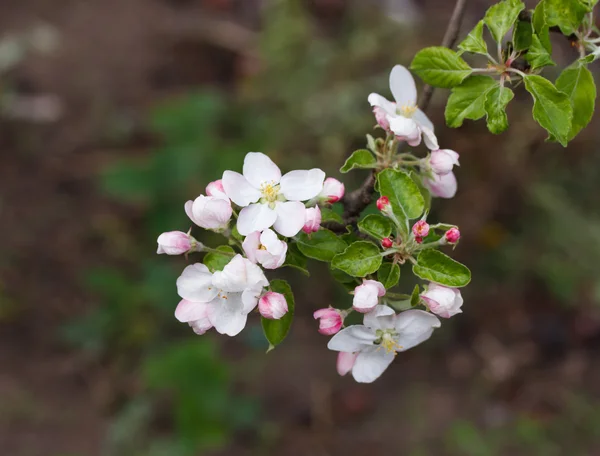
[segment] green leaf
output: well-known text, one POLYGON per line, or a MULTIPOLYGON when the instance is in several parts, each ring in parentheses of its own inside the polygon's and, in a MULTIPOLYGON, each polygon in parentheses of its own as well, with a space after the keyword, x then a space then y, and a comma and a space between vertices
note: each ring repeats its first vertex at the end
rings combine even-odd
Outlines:
POLYGON ((377 273, 377 280, 383 284, 386 289, 389 289, 397 285, 400 278, 400 268, 398 264, 388 263, 383 263, 377 273))
POLYGON ((223 245, 216 248, 219 252, 225 252, 222 254, 215 252, 211 252, 207 253, 204 257, 203 262, 208 268, 212 272, 218 271, 222 271, 224 267, 228 264, 235 254, 234 249, 229 246, 223 245))
POLYGON ((527 53, 523 57, 530 63, 532 71, 533 70, 547 66, 551 66, 555 65, 549 53, 544 46, 537 35, 534 34, 532 37, 532 41, 527 53))
POLYGON ((378 214, 370 214, 358 222, 358 227, 360 231, 375 238, 375 239, 380 240, 390 236, 393 226, 390 220, 382 215, 378 214))
POLYGON ((519 51, 523 51, 529 48, 531 44, 532 40, 533 28, 531 22, 525 21, 517 21, 514 27, 512 41, 514 50, 519 51))
POLYGON ((513 91, 507 87, 498 85, 490 90, 486 95, 485 108, 487 115, 487 126, 490 132, 494 134, 500 134, 508 128, 508 122, 506 112, 505 112, 507 104, 513 99, 514 95, 513 91))
POLYGON ((463 80, 471 74, 472 70, 468 64, 455 52, 445 47, 429 47, 418 52, 411 63, 411 69, 426 83, 437 87, 450 88, 460 84, 463 80))
POLYGON ((376 188, 382 196, 388 197, 392 206, 393 212, 400 223, 404 233, 408 233, 408 220, 420 217, 424 210, 425 204, 423 197, 418 187, 408 174, 403 171, 388 168, 377 174, 376 188))
POLYGON ((291 288, 287 282, 279 279, 270 281, 270 289, 275 292, 280 293, 284 295, 288 306, 288 311, 280 320, 273 320, 264 318, 261 318, 263 330, 266 338, 270 345, 269 350, 270 350, 282 342, 287 335, 291 326, 293 319, 295 307, 294 297, 291 288))
POLYGON ((358 168, 376 168, 377 162, 373 154, 369 150, 365 149, 360 149, 355 151, 351 155, 340 169, 340 173, 346 173, 353 169, 358 168))
POLYGON ((544 6, 544 12, 545 22, 549 27, 558 26, 563 34, 570 35, 574 33, 580 26, 587 11, 587 7, 582 4, 577 0, 543 0, 544 6))
POLYGON ((307 269, 307 262, 306 258, 299 250, 297 244, 292 243, 288 243, 288 248, 285 261, 281 267, 291 267, 300 271, 304 274, 308 276, 310 275, 307 269))
POLYGON ((532 25, 535 32, 538 36, 542 44, 546 50, 550 53, 552 52, 552 48, 550 40, 549 27, 546 21, 545 7, 546 5, 544 1, 541 1, 536 7, 533 14, 532 19, 532 25))
POLYGON ((590 121, 594 112, 595 107, 596 89, 595 82, 592 74, 586 66, 580 65, 565 69, 556 81, 556 88, 569 96, 573 111, 572 125, 568 136, 569 140, 575 137, 590 121))
POLYGON ((420 288, 418 284, 416 284, 414 288, 410 298, 410 302, 412 307, 415 307, 420 304, 421 299, 420 298, 420 288))
POLYGON ((324 222, 331 222, 329 221, 336 222, 342 224, 343 224, 343 220, 342 216, 335 212, 330 208, 326 207, 320 207, 321 215, 321 221, 324 222))
POLYGON ((301 253, 308 257, 321 261, 330 262, 336 254, 343 252, 346 249, 347 245, 341 238, 334 233, 326 229, 321 228, 320 230, 309 235, 303 232, 299 234, 296 240, 296 243, 301 253))
POLYGON ((413 273, 422 279, 450 287, 464 287, 470 282, 471 274, 468 268, 448 256, 437 250, 430 249, 422 251, 418 256, 417 264, 413 265, 413 273))
POLYGON ((352 244, 343 252, 335 256, 331 263, 332 267, 339 269, 354 277, 364 277, 377 271, 381 265, 382 261, 382 257, 380 254, 380 249, 373 243, 366 241, 359 241, 352 244))
POLYGON ((343 285, 347 288, 352 290, 356 287, 358 283, 357 284, 358 279, 347 274, 339 269, 331 268, 330 271, 333 278, 338 282, 343 285))
POLYGON ((524 3, 519 0, 505 0, 494 5, 487 10, 484 20, 494 39, 497 43, 501 43, 503 38, 511 28, 517 19, 519 14, 525 7, 524 3))
POLYGON ((429 212, 431 207, 432 196, 430 192, 423 184, 421 176, 413 170, 409 172, 409 175, 413 181, 419 189, 424 200, 424 212, 429 212))
POLYGON ((486 114, 485 105, 486 95, 493 87, 498 86, 498 81, 488 76, 476 75, 468 78, 460 85, 453 88, 445 109, 445 116, 447 125, 453 128, 460 127, 465 119, 477 120, 481 118, 486 114))
POLYGON ((487 50, 487 45, 483 37, 483 21, 479 21, 479 23, 471 30, 466 38, 458 45, 458 49, 464 52, 468 52, 478 54, 486 55, 488 51, 487 50))

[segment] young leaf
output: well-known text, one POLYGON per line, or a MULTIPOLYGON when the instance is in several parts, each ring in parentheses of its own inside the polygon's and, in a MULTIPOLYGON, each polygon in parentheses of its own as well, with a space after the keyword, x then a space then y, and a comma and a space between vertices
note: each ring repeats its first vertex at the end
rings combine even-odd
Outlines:
POLYGON ((400 228, 406 233, 408 229, 408 220, 417 218, 424 212, 425 203, 422 195, 418 187, 410 177, 409 175, 402 171, 388 168, 377 174, 376 188, 382 196, 388 197, 391 204, 394 214, 402 226, 400 228))
POLYGON ((529 48, 531 44, 532 40, 533 28, 531 22, 525 21, 517 21, 514 27, 512 41, 514 50, 519 51, 523 51, 529 48))
POLYGON ((262 325, 265 336, 270 345, 269 350, 273 349, 284 340, 288 333, 292 323, 294 314, 295 306, 294 297, 291 288, 287 282, 279 279, 270 281, 270 287, 272 291, 283 294, 286 300, 288 308, 288 312, 281 318, 276 320, 261 318, 262 325))
POLYGON ((358 168, 375 168, 377 164, 376 159, 370 151, 366 149, 361 149, 354 151, 351 155, 340 169, 340 173, 346 173, 353 169, 358 168))
POLYGON ((528 50, 524 57, 531 66, 532 71, 533 70, 547 66, 551 66, 555 65, 549 53, 544 46, 537 35, 535 33, 532 37, 531 45, 528 50))
POLYGON ((332 267, 339 269, 351 276, 358 277, 364 277, 377 271, 381 265, 382 261, 382 257, 380 254, 380 249, 373 243, 366 241, 359 241, 352 244, 343 252, 335 256, 331 263, 332 267))
POLYGON ((507 104, 513 99, 514 95, 513 91, 507 87, 498 85, 490 90, 486 95, 485 108, 487 115, 487 126, 490 132, 494 134, 500 134, 508 128, 508 122, 506 112, 505 112, 507 104))
POLYGON ((291 267, 300 271, 304 274, 308 276, 310 275, 307 269, 307 260, 305 256, 300 252, 297 245, 293 243, 288 243, 288 249, 286 255, 285 261, 281 267, 291 267))
POLYGON ((411 64, 411 69, 426 83, 437 87, 450 88, 460 84, 463 80, 471 74, 472 70, 468 64, 455 52, 445 47, 429 47, 418 52, 415 56, 411 64))
POLYGON ((478 54, 486 55, 488 51, 487 50, 487 45, 483 37, 483 21, 479 21, 479 22, 462 42, 458 45, 458 49, 464 52, 468 52, 478 54))
POLYGON ((398 264, 388 263, 383 263, 377 273, 377 280, 383 284, 386 289, 389 289, 395 286, 398 282, 400 278, 400 268, 398 264))
POLYGON ((524 79, 526 89, 532 96, 534 100, 534 104, 532 112, 534 119, 565 147, 568 142, 573 114, 571 104, 568 96, 564 93, 560 91, 549 81, 541 76, 533 75, 528 75, 524 79))
POLYGON ((550 40, 549 30, 549 26, 546 21, 545 7, 546 5, 543 0, 538 3, 533 13, 532 18, 532 26, 535 32, 538 36, 542 44, 546 50, 550 53, 552 52, 552 48, 550 40))
POLYGON ((389 237, 393 228, 391 220, 379 214, 370 214, 358 222, 358 229, 362 232, 373 237, 378 240, 389 237))
POLYGON ((306 256, 320 261, 331 262, 334 256, 342 252, 346 249, 347 245, 341 238, 329 230, 321 228, 320 230, 309 235, 303 232, 298 235, 296 242, 298 249, 306 256))
POLYGON ((412 307, 415 307, 420 304, 420 288, 418 284, 416 284, 411 295, 410 301, 412 307))
POLYGON ((485 105, 486 95, 493 87, 498 86, 498 82, 489 76, 476 75, 468 78, 460 85, 453 88, 445 109, 445 116, 447 125, 453 128, 460 127, 465 119, 477 120, 485 115, 485 105))
POLYGON ((556 88, 568 95, 573 109, 573 116, 571 129, 568 136, 569 140, 573 138, 590 122, 595 108, 596 88, 592 73, 583 64, 565 69, 556 81, 556 88))
POLYGON ((422 279, 450 287, 464 287, 470 282, 471 276, 469 269, 465 266, 437 250, 430 249, 422 251, 418 256, 417 264, 413 265, 413 273, 422 279))
POLYGON ((581 24, 587 10, 586 6, 582 5, 579 0, 542 0, 544 12, 545 22, 549 27, 558 26, 564 35, 571 35, 578 29, 581 24))
POLYGON ((513 25, 517 19, 519 14, 525 7, 524 3, 519 0, 505 0, 494 5, 487 10, 484 20, 494 39, 497 43, 501 43, 503 38, 513 25))
POLYGON ((228 264, 235 254, 234 249, 229 246, 223 245, 216 248, 216 250, 224 253, 222 254, 215 252, 210 252, 205 255, 203 259, 203 263, 208 267, 211 272, 222 271, 224 267, 228 264))

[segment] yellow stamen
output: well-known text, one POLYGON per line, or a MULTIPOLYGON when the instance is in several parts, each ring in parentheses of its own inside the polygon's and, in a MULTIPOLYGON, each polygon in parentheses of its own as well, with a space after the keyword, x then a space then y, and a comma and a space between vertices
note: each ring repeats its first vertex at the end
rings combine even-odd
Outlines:
POLYGON ((401 114, 405 117, 409 117, 409 118, 413 116, 417 109, 417 106, 413 105, 404 105, 400 107, 399 108, 400 114, 401 114))

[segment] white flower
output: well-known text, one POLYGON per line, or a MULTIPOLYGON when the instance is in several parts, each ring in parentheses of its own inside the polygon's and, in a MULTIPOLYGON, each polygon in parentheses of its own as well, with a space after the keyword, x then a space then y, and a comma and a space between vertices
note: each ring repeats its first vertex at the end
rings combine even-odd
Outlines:
POLYGON ((332 337, 328 344, 328 348, 335 351, 358 354, 352 368, 352 375, 357 382, 366 383, 372 382, 380 376, 394 359, 396 352, 405 351, 427 340, 433 332, 434 328, 440 327, 440 321, 432 314, 419 310, 408 310, 396 315, 390 307, 378 305, 371 313, 365 314, 363 324, 347 327, 332 337))
POLYGON ((276 234, 271 229, 267 229, 261 233, 257 231, 249 234, 243 242, 242 247, 248 259, 254 263, 260 263, 266 269, 275 269, 281 267, 285 260, 288 247, 286 242, 279 240, 276 234))
POLYGON ((243 168, 243 175, 232 171, 225 171, 222 180, 225 192, 232 201, 243 208, 240 212, 237 224, 238 232, 245 236, 256 231, 262 231, 273 226, 275 230, 284 236, 289 237, 296 235, 303 228, 305 206, 301 201, 309 200, 317 196, 322 190, 325 174, 322 170, 316 168, 309 170, 298 170, 292 171, 282 176, 279 168, 273 163, 271 159, 262 153, 250 152, 245 156, 243 168))
POLYGON ((212 324, 219 333, 234 336, 240 333, 245 326, 248 315, 256 306, 263 287, 267 286, 268 282, 261 268, 240 255, 236 255, 222 270, 211 273, 204 264, 198 263, 188 266, 177 280, 178 293, 183 299, 179 304, 175 312, 176 318, 182 322, 188 322, 196 332, 206 331, 212 324))
POLYGON ((432 312, 444 318, 449 318, 452 316, 462 312, 461 307, 463 303, 463 299, 459 290, 458 289, 446 287, 435 283, 430 283, 426 291, 420 295, 432 312))
POLYGON ((389 84, 396 103, 391 102, 379 94, 371 93, 367 99, 373 108, 380 124, 387 124, 382 116, 385 116, 390 130, 399 138, 406 141, 412 146, 420 145, 422 135, 427 147, 432 150, 440 149, 434 131, 434 126, 428 118, 416 105, 417 97, 416 85, 412 76, 406 68, 401 65, 397 65, 391 70, 389 84))
POLYGON ((380 282, 372 280, 364 280, 362 284, 356 287, 354 291, 353 305, 353 309, 361 313, 366 313, 372 311, 378 303, 378 298, 385 295, 386 291, 384 286, 380 282))
POLYGON ((187 201, 184 206, 186 214, 195 224, 203 228, 211 230, 223 230, 227 227, 232 215, 232 210, 230 200, 223 194, 215 196, 207 196, 201 195, 193 201, 187 201))
POLYGON ((455 196, 457 189, 457 181, 453 171, 443 175, 433 174, 431 178, 424 178, 423 181, 424 185, 429 189, 433 196, 444 198, 451 198, 455 196))
POLYGON ((459 154, 453 150, 447 149, 441 149, 432 151, 429 160, 429 166, 432 172, 439 175, 444 175, 450 173, 455 165, 459 167, 459 154))

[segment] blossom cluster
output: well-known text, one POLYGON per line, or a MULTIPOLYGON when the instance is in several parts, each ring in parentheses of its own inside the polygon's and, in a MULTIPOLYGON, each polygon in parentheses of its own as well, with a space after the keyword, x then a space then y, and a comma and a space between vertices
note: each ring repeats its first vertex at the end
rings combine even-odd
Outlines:
MULTIPOLYGON (((157 241, 159 254, 186 255, 201 252, 205 254, 203 263, 197 262, 187 266, 176 281, 177 292, 181 299, 175 310, 177 320, 188 324, 196 334, 202 335, 213 328, 220 334, 235 336, 244 329, 249 315, 256 309, 265 320, 282 320, 291 311, 289 297, 273 288, 264 271, 285 267, 292 247, 303 235, 307 240, 324 230, 322 210, 344 200, 345 185, 317 168, 291 171, 285 174, 266 154, 250 151, 244 158, 242 173, 226 170, 220 179, 210 183, 204 194, 185 203, 184 210, 191 221, 201 228, 219 233, 228 239, 229 245, 215 250, 199 242, 188 232, 173 231, 161 234, 157 241)), ((421 293, 402 301, 393 300, 398 294, 388 290, 398 282, 400 265, 425 250, 459 242, 460 233, 457 227, 442 224, 430 225, 427 221, 427 212, 406 231, 398 219, 397 209, 387 196, 382 194, 375 204, 388 225, 397 227, 395 236, 369 232, 384 250, 377 257, 389 256, 388 269, 399 268, 395 283, 385 284, 373 273, 351 273, 352 306, 345 309, 324 307, 314 312, 320 334, 332 336, 327 348, 339 352, 337 366, 340 376, 350 372, 357 382, 372 382, 380 376, 397 354, 424 342, 441 323, 438 317, 449 318, 461 312, 463 300, 459 290, 431 280, 421 293), (352 311, 362 317, 362 324, 344 326, 352 311)), ((414 80, 406 68, 398 65, 390 73, 390 89, 396 101, 392 102, 377 94, 368 95, 378 126, 385 130, 394 147, 403 142, 416 148, 422 140, 430 151, 426 158, 405 162, 420 173, 422 181, 434 197, 451 198, 457 190, 453 167, 458 164, 458 154, 452 150, 439 148, 433 124, 416 105, 417 94, 414 80)), ((391 162, 387 160, 377 171, 390 167, 403 167, 403 161, 391 162)))

